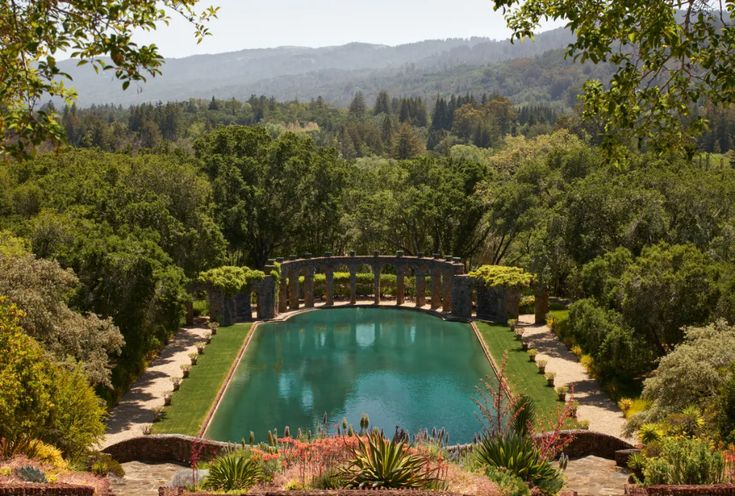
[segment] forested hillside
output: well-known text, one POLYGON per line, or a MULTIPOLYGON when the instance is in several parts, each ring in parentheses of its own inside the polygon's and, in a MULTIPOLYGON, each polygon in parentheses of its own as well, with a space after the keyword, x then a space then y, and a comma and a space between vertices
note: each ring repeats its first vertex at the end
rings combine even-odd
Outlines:
MULTIPOLYGON (((99 77, 89 66, 77 67, 72 60, 61 63, 61 68, 72 76, 79 96, 78 103, 82 106, 93 104, 127 104, 209 97, 246 99, 252 94, 261 94, 281 100, 306 99, 322 97, 329 102, 344 106, 348 104, 354 93, 361 90, 371 99, 382 89, 406 95, 425 97, 470 91, 477 93, 490 92, 505 93, 505 88, 494 88, 492 80, 481 80, 484 69, 495 71, 492 64, 519 58, 535 58, 550 50, 564 48, 572 38, 567 31, 560 29, 540 34, 536 40, 512 44, 508 41, 495 41, 484 38, 435 40, 393 47, 355 43, 342 46, 318 48, 288 47, 252 50, 165 60, 163 75, 151 79, 145 84, 135 83, 126 91, 121 91, 120 84, 107 77, 99 77), (455 75, 449 86, 442 84, 450 70, 455 75)), ((559 63, 561 58, 559 53, 539 58, 540 64, 559 63)))

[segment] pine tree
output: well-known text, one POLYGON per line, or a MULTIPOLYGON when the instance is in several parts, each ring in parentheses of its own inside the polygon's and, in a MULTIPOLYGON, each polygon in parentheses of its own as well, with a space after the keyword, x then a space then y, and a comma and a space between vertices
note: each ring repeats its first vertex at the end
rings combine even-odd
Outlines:
POLYGON ((380 91, 376 99, 375 105, 373 111, 374 115, 378 115, 382 113, 387 114, 391 113, 390 104, 390 99, 388 93, 385 91, 380 91))
POLYGON ((364 99, 362 92, 358 91, 355 95, 349 107, 349 111, 350 115, 357 117, 363 117, 366 111, 366 107, 364 99))

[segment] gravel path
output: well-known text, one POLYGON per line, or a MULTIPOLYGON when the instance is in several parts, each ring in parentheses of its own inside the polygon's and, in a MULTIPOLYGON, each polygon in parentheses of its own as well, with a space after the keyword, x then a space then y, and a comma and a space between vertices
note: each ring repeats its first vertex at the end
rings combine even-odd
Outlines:
POLYGON ((546 371, 557 373, 555 381, 557 386, 565 385, 574 390, 574 399, 579 402, 578 415, 579 420, 588 420, 590 430, 608 434, 632 441, 622 434, 625 423, 624 415, 602 390, 597 382, 589 376, 583 366, 578 362, 577 357, 568 350, 557 338, 546 325, 540 326, 534 325, 534 315, 521 315, 517 321, 525 328, 523 335, 529 339, 530 346, 539 350, 537 360, 547 360, 546 371))
POLYGON ((570 461, 564 475, 566 480, 564 489, 568 491, 575 491, 578 496, 611 496, 624 495, 624 489, 628 481, 629 474, 623 469, 616 466, 614 461, 592 456, 570 461))
POLYGON ((189 353, 196 351, 196 344, 204 340, 210 330, 206 328, 195 327, 180 329, 170 344, 165 347, 158 357, 150 363, 147 369, 137 380, 132 387, 112 410, 107 425, 106 435, 99 448, 103 448, 124 440, 142 435, 144 427, 153 422, 155 409, 163 406, 165 394, 171 392, 173 387, 171 377, 182 377, 181 365, 190 363, 189 353))

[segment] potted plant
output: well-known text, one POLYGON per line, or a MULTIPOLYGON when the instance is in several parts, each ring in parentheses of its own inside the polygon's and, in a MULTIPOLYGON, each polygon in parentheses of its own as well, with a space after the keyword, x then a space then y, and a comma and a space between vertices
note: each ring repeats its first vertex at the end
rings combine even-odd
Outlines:
POLYGON ((163 416, 164 408, 160 406, 153 409, 154 419, 152 421, 157 422, 161 420, 163 416))
POLYGON ((569 410, 570 416, 573 418, 577 418, 577 413, 578 407, 579 405, 577 401, 571 401, 567 403, 567 406, 569 410))
POLYGON ((517 319, 509 319, 507 322, 511 330, 515 332, 517 331, 517 319))
POLYGON ((182 364, 181 366, 182 374, 183 378, 187 378, 189 375, 191 369, 191 365, 189 364, 182 364))
POLYGON ((536 358, 536 357, 538 354, 538 350, 532 348, 528 350, 529 361, 534 362, 535 362, 536 358))
POLYGON ((152 424, 145 424, 142 429, 142 430, 143 435, 147 435, 145 436, 152 434, 152 424))
POLYGON ((527 351, 529 348, 529 342, 525 339, 521 339, 521 348, 523 351, 527 351))
POLYGON ((210 332, 208 333, 206 333, 204 337, 205 337, 206 344, 210 344, 212 339, 212 333, 210 332))
POLYGON ((211 335, 216 335, 219 325, 219 323, 215 321, 209 321, 208 326, 211 331, 211 335))
POLYGON ((545 377, 547 381, 547 385, 551 387, 554 387, 554 382, 556 374, 553 372, 547 372, 545 375, 545 377))
POLYGON ((556 388, 556 392, 558 396, 558 400, 563 402, 566 398, 566 395, 569 389, 567 386, 560 386, 556 388))
POLYGON ((545 360, 537 360, 536 363, 538 367, 538 370, 539 374, 544 374, 546 369, 547 361, 545 360))
POLYGON ((188 355, 191 361, 191 365, 196 365, 196 364, 198 360, 198 352, 192 352, 188 354, 188 355))
POLYGON ((179 377, 172 377, 171 379, 173 386, 173 391, 178 391, 180 387, 181 382, 181 378, 179 377))
POLYGON ((164 406, 170 406, 171 404, 172 398, 172 394, 170 393, 168 393, 164 395, 164 406))
POLYGON ((202 354, 204 353, 205 347, 205 343, 201 342, 196 344, 197 353, 201 355, 202 354))

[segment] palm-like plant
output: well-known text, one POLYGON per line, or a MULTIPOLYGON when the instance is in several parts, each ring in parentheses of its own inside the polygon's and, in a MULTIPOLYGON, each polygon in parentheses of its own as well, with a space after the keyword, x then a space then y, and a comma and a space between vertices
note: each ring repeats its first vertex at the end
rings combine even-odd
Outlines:
POLYGON ((372 432, 364 442, 361 438, 354 452, 354 457, 342 471, 341 475, 347 487, 364 489, 399 488, 419 489, 429 487, 437 483, 438 479, 432 471, 428 461, 411 453, 403 442, 396 442, 387 440, 378 432, 372 432))
POLYGON ((209 474, 204 483, 205 489, 227 491, 245 489, 254 485, 263 479, 263 473, 259 463, 251 458, 247 454, 240 452, 234 452, 225 455, 213 461, 209 468, 209 474))

